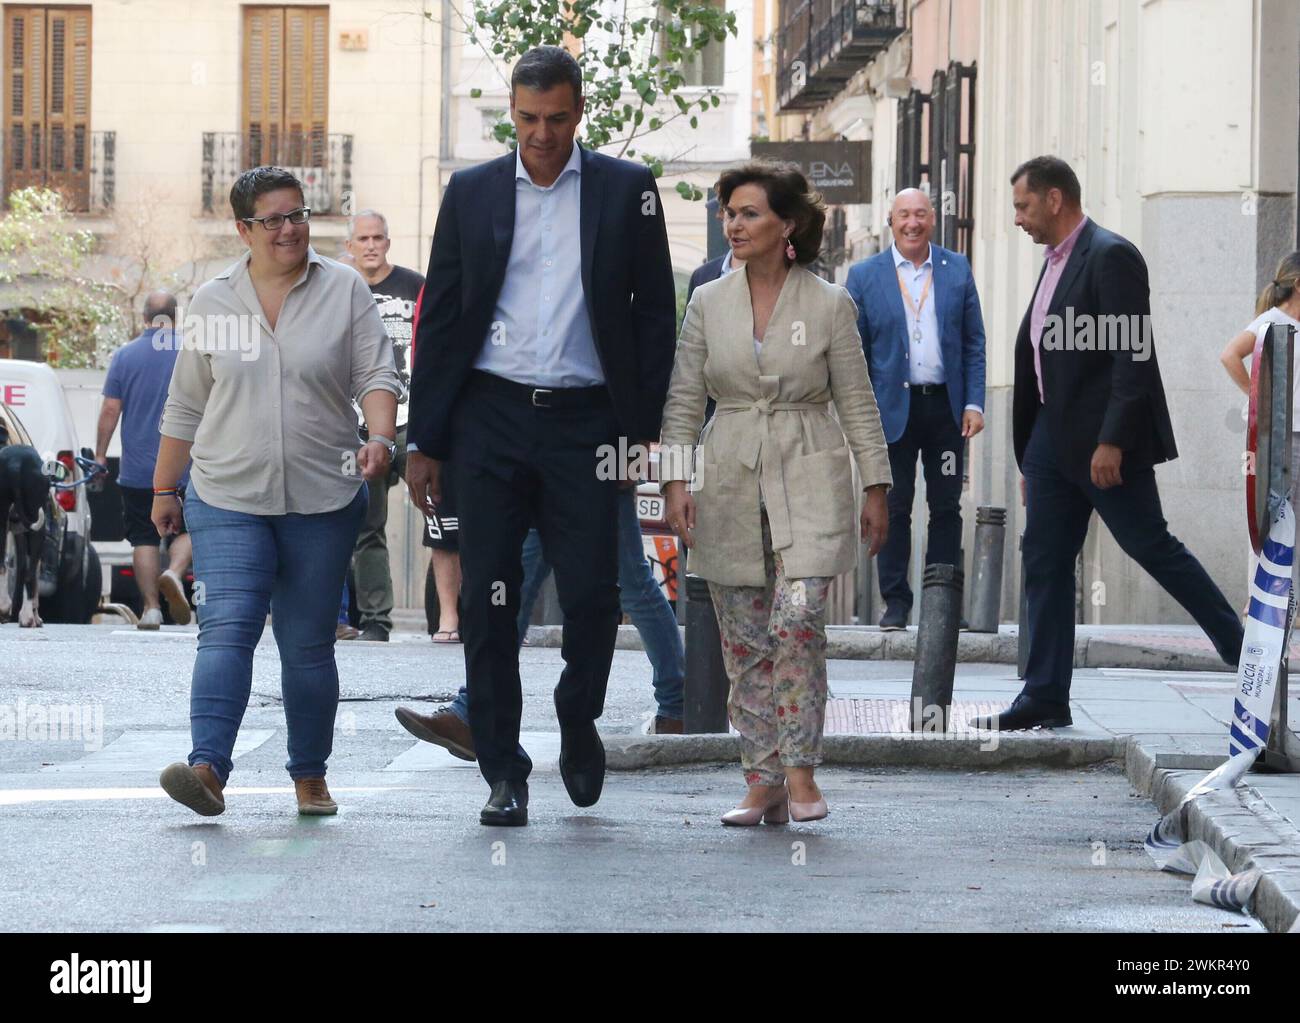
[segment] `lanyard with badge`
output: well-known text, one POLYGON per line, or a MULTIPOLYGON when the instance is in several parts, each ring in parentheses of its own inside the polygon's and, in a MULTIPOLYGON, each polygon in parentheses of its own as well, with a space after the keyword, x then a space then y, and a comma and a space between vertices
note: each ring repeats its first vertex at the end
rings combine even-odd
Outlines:
POLYGON ((933 280, 933 269, 927 278, 918 304, 913 301, 910 291, 903 279, 900 268, 895 270, 901 293, 909 311, 912 313, 913 323, 912 339, 918 343, 923 339, 920 324, 921 313, 928 298, 933 280))

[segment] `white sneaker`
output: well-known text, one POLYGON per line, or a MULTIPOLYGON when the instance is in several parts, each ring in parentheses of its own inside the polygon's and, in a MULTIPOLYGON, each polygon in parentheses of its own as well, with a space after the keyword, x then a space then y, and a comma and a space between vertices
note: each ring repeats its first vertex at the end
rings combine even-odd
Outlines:
POLYGON ((191 610, 185 596, 183 581, 170 569, 165 571, 160 575, 158 584, 159 592, 167 602, 169 612, 174 622, 180 625, 188 625, 191 620, 191 610))
POLYGON ((162 611, 158 608, 150 608, 145 611, 137 624, 137 629, 144 630, 158 630, 163 622, 162 611))

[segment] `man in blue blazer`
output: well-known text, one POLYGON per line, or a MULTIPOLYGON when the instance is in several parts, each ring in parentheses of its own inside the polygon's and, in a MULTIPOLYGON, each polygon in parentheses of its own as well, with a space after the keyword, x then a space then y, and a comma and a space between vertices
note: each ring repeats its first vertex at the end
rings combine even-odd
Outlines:
POLYGON ((910 557, 911 515, 918 453, 924 468, 929 515, 926 563, 960 565, 961 523, 960 508, 965 440, 982 431, 985 378, 985 335, 980 305, 969 263, 961 254, 931 244, 936 214, 927 194, 911 187, 896 195, 888 220, 895 240, 889 249, 851 267, 846 285, 859 310, 859 328, 889 450, 893 483, 888 495, 889 539, 877 558, 878 582, 886 606, 879 625, 884 629, 904 629, 914 601, 906 574, 910 557))

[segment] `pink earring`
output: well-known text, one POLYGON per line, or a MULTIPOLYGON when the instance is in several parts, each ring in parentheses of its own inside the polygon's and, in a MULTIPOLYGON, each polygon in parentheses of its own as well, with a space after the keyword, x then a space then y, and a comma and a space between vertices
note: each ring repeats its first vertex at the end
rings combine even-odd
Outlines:
POLYGON ((788 236, 786 237, 787 244, 785 250, 786 257, 793 263, 796 259, 796 251, 788 236))

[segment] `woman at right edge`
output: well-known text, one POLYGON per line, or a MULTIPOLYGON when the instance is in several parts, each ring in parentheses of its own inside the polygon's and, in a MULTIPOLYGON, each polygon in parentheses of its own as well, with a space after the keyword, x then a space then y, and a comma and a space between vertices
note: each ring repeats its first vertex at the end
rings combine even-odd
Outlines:
POLYGON ((663 418, 660 470, 668 522, 689 550, 689 571, 707 580, 721 631, 724 662, 730 679, 729 717, 742 739, 742 764, 748 789, 738 807, 722 815, 722 824, 744 826, 822 819, 829 810, 813 775, 821 759, 827 686, 825 621, 829 591, 834 577, 855 568, 859 528, 874 557, 885 543, 888 519, 885 493, 891 481, 887 449, 859 335, 856 306, 846 291, 807 270, 820 248, 826 208, 796 167, 757 162, 726 171, 717 190, 733 258, 744 268, 696 289, 685 315, 663 418), (859 517, 852 483, 855 460, 866 497, 859 517), (700 435, 709 396, 717 401, 716 413, 700 435))

